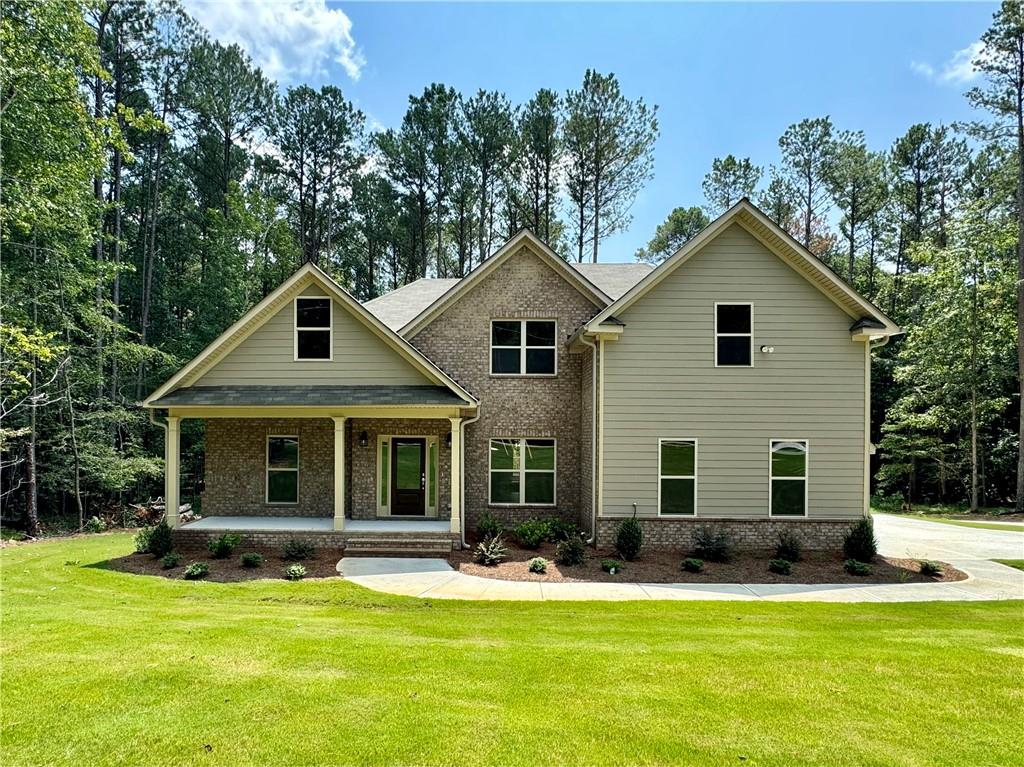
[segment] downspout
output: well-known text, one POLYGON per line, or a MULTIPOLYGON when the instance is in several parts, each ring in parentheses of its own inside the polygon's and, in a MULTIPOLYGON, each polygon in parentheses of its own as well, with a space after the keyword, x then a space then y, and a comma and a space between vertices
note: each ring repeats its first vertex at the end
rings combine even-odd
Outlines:
POLYGON ((598 353, 597 345, 585 335, 581 335, 579 340, 592 350, 592 380, 591 391, 592 397, 591 436, 591 506, 591 536, 585 543, 592 546, 596 540, 596 461, 597 439, 597 375, 598 353))
POLYGON ((478 403, 476 415, 468 419, 463 419, 460 423, 460 464, 461 468, 460 477, 460 544, 463 549, 467 548, 466 535, 466 525, 465 482, 466 471, 465 470, 465 446, 466 442, 465 431, 465 427, 479 420, 480 416, 480 407, 478 403))

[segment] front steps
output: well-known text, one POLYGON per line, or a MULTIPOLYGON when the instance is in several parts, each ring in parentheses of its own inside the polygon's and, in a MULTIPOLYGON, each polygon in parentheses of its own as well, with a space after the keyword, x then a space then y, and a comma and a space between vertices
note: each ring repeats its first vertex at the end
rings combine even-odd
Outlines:
POLYGON ((206 551, 208 541, 227 533, 239 535, 242 540, 238 551, 254 546, 280 548, 293 539, 306 543, 321 551, 336 553, 340 556, 369 557, 422 557, 429 558, 446 557, 461 547, 459 535, 448 532, 420 531, 347 531, 212 529, 196 529, 187 525, 172 532, 177 547, 182 550, 199 552, 206 551))

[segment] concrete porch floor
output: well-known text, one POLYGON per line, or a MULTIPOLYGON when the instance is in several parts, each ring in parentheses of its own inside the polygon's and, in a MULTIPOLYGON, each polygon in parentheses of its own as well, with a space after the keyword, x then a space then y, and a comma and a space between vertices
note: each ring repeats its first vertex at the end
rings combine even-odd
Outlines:
MULTIPOLYGON (((184 525, 181 529, 239 531, 284 531, 307 532, 333 532, 333 519, 328 517, 274 517, 252 516, 209 516, 184 525)), ((386 519, 360 520, 346 519, 344 532, 351 533, 449 533, 451 524, 448 520, 426 519, 386 519)))

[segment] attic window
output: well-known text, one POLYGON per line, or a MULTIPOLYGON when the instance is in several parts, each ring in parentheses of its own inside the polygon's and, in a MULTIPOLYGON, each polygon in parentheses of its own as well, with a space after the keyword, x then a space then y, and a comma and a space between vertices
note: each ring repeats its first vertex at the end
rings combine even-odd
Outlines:
POLYGON ((332 337, 331 298, 297 298, 295 304, 295 360, 332 360, 332 337))

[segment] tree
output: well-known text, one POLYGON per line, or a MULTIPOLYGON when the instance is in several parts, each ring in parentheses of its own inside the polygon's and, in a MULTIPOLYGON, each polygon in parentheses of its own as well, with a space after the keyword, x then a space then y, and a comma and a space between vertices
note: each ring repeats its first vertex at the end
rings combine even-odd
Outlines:
MULTIPOLYGON (((567 137, 567 152, 573 167, 586 170, 580 179, 589 185, 589 199, 570 197, 575 206, 589 206, 589 215, 579 214, 579 220, 588 219, 592 230, 589 240, 592 250, 592 262, 597 262, 601 241, 626 227, 630 220, 629 210, 641 187, 653 174, 653 147, 658 135, 657 107, 648 107, 642 99, 632 101, 623 97, 615 74, 603 75, 588 69, 580 91, 569 91, 565 100, 566 117, 564 131, 567 137)), ((583 242, 581 232, 577 239, 577 260, 583 260, 583 242)))
POLYGON ((694 206, 687 208, 679 207, 674 209, 663 223, 658 226, 654 235, 645 248, 638 250, 635 255, 636 260, 657 264, 674 253, 711 222, 701 208, 694 206))
POLYGON ((769 170, 770 181, 765 189, 758 198, 758 205, 775 224, 788 231, 793 228, 797 209, 794 201, 797 193, 789 179, 778 170, 775 166, 771 166, 769 170))
POLYGON ((801 241, 806 248, 811 247, 815 217, 820 216, 828 202, 826 178, 833 159, 834 147, 832 136, 832 124, 827 116, 822 118, 806 119, 790 126, 778 141, 782 153, 783 169, 799 200, 799 214, 802 222, 801 241))
POLYGON ((547 89, 540 89, 526 105, 519 117, 518 128, 520 147, 516 172, 516 181, 523 201, 526 225, 548 244, 552 243, 558 231, 556 210, 559 190, 558 170, 563 152, 559 121, 560 99, 556 93, 547 89))
POLYGON ((712 162, 711 171, 705 175, 702 186, 707 204, 708 212, 712 215, 717 215, 727 210, 742 198, 750 198, 761 179, 762 169, 751 162, 749 158, 738 159, 731 154, 723 158, 715 158, 712 162))
POLYGON ((885 198, 885 187, 883 173, 884 161, 880 155, 868 151, 863 132, 842 132, 836 139, 833 160, 828 169, 826 179, 832 199, 841 212, 840 231, 847 244, 847 259, 846 278, 852 285, 855 281, 857 251, 867 233, 868 224, 880 208, 885 198))

